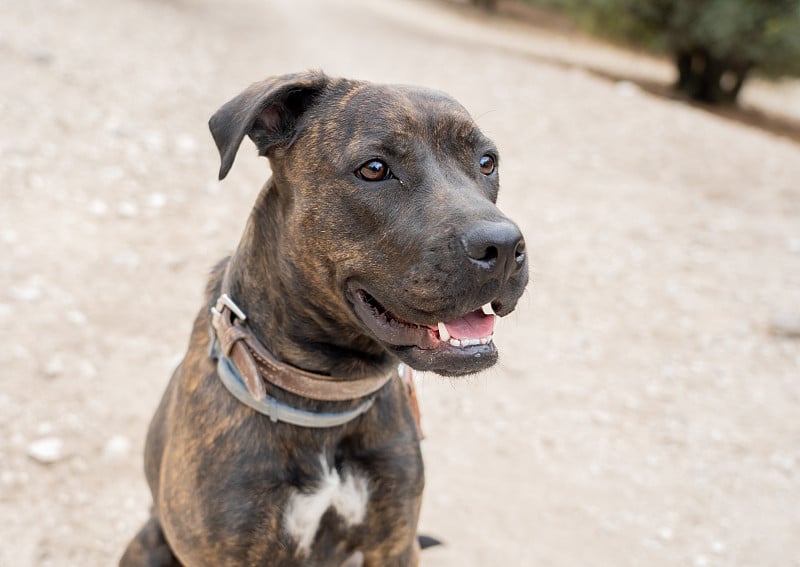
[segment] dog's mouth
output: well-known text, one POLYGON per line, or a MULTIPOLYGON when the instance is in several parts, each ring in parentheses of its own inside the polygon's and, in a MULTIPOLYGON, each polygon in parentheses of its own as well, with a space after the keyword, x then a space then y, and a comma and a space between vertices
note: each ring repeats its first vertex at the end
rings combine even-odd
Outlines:
POLYGON ((472 373, 485 369, 496 362, 497 352, 493 339, 496 316, 490 303, 448 321, 439 321, 435 325, 415 323, 404 319, 389 310, 377 299, 363 288, 351 287, 348 294, 353 305, 355 314, 374 336, 406 363, 419 370, 429 370, 446 375, 458 375, 472 373))

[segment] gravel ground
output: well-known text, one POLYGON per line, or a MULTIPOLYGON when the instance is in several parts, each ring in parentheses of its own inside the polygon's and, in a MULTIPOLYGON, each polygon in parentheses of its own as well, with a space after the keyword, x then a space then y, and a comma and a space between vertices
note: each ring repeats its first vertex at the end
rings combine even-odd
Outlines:
MULTIPOLYGON (((669 72, 661 62, 446 5, 424 1, 278 0, 0 0, 0 196, 0 324, 5 332, 0 351, 0 566, 112 565, 146 516, 150 499, 140 464, 147 423, 182 352, 210 265, 234 246, 268 168, 250 147, 222 185, 215 180, 219 160, 205 124, 212 111, 246 85, 267 75, 320 67, 330 74, 442 88, 460 99, 503 150, 501 206, 522 224, 532 257, 534 280, 517 312, 499 325, 500 365, 479 377, 454 381, 426 375, 421 391, 428 479, 421 528, 447 543, 423 554, 428 567, 487 565, 532 566, 800 566, 800 145, 572 67, 551 63, 553 57, 615 66, 628 74, 666 80, 669 72)), ((786 101, 787 92, 761 85, 768 99, 786 101)))

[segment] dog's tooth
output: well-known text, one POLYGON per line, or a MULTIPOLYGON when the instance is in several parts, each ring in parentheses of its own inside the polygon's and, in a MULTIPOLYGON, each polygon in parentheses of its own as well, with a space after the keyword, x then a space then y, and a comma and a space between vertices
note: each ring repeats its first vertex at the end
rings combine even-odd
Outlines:
POLYGON ((482 310, 485 315, 495 315, 495 313, 491 304, 491 302, 490 302, 482 306, 482 310))
POLYGON ((448 342, 450 339, 450 335, 447 329, 445 324, 443 322, 439 322, 438 325, 440 340, 443 342, 448 342))
POLYGON ((457 347, 461 347, 462 345, 461 341, 457 339, 453 338, 451 338, 450 340, 449 338, 449 343, 453 346, 457 347))

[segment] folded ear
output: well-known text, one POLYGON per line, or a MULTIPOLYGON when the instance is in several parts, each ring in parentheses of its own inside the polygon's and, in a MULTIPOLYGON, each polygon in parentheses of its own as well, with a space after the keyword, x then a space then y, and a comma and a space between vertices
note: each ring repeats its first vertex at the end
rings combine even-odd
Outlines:
POLYGON ((320 93, 330 80, 322 72, 307 72, 274 77, 253 84, 240 94, 221 107, 209 120, 210 129, 221 156, 219 179, 223 179, 230 170, 239 147, 245 135, 249 135, 258 148, 260 155, 267 155, 272 148, 281 145, 291 145, 294 139, 295 129, 298 119, 320 93))

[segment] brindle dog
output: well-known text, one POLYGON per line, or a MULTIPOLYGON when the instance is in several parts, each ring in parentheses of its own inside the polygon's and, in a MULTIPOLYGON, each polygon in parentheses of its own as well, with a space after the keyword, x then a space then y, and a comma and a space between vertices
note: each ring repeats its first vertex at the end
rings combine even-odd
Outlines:
MULTIPOLYGON (((196 319, 187 354, 175 372, 151 424, 147 438, 145 470, 154 501, 152 516, 125 551, 120 565, 242 566, 412 566, 418 564, 417 524, 424 479, 418 432, 409 406, 406 385, 396 377, 375 393, 372 408, 347 424, 321 429, 276 422, 238 401, 220 381, 215 361, 209 356, 209 311, 222 290, 225 270, 227 291, 247 316, 247 326, 275 358, 310 372, 347 381, 386 373, 401 361, 410 367, 452 376, 474 373, 495 364, 497 352, 491 337, 495 317, 512 312, 528 280, 523 238, 517 226, 495 207, 499 184, 497 151, 460 104, 441 92, 403 86, 387 86, 327 77, 317 71, 267 79, 252 86, 223 106, 209 122, 222 159, 220 179, 229 172, 242 139, 247 135, 270 161, 272 175, 258 197, 237 250, 213 271, 204 305, 196 319)), ((268 394, 284 403, 313 412, 341 412, 364 401, 314 401, 266 384, 268 394)))

